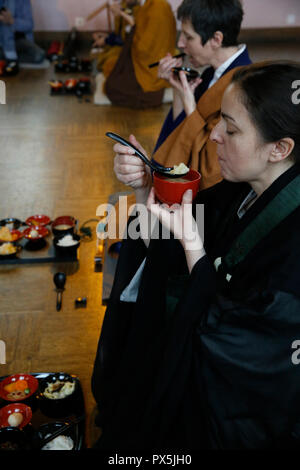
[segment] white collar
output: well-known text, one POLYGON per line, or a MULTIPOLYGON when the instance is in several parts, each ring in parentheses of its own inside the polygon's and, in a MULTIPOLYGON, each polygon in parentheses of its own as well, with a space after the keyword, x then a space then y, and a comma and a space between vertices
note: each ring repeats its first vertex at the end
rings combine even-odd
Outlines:
POLYGON ((245 51, 246 47, 246 44, 240 44, 238 47, 238 51, 234 54, 222 64, 215 70, 214 75, 209 85, 209 88, 217 82, 217 81, 222 75, 225 71, 236 58, 245 51))
POLYGON ((244 215, 248 209, 249 207, 250 202, 257 197, 257 196, 256 192, 252 189, 251 190, 243 201, 239 208, 237 212, 238 217, 241 219, 244 215))

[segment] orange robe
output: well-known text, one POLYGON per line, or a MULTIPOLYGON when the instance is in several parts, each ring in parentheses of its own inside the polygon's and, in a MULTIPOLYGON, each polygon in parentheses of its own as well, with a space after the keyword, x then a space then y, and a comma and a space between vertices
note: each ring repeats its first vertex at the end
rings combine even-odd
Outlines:
POLYGON ((136 16, 136 23, 131 51, 131 56, 136 78, 144 92, 149 92, 156 91, 169 86, 167 82, 157 77, 157 67, 149 68, 148 65, 159 60, 169 52, 173 54, 176 47, 176 21, 170 5, 166 0, 147 0, 139 9, 136 16))
MULTIPOLYGON (((110 46, 106 45, 103 52, 99 53, 97 64, 98 69, 102 71, 105 77, 108 77, 115 65, 120 55, 123 46, 119 45, 110 46)), ((115 18, 115 26, 114 30, 117 35, 121 36, 124 43, 127 36, 126 27, 128 24, 121 15, 115 18)), ((135 19, 140 6, 136 4, 131 10, 131 14, 133 17, 135 19)), ((126 2, 122 2, 122 8, 126 11, 126 2)))
POLYGON ((235 68, 224 75, 210 88, 205 92, 199 100, 195 111, 178 125, 153 155, 155 161, 167 167, 177 165, 182 162, 192 169, 199 171, 201 175, 200 191, 216 184, 222 180, 216 149, 216 144, 210 140, 210 135, 213 128, 220 119, 220 112, 222 99, 224 91, 231 81, 232 76, 236 70, 235 68))

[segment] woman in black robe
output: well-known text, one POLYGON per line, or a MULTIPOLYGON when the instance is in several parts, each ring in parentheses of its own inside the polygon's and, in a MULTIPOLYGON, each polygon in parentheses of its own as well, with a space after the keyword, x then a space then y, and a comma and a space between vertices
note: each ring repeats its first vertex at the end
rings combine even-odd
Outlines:
POLYGON ((217 142, 220 165, 224 180, 216 186, 199 193, 193 204, 189 192, 185 193, 181 206, 170 215, 170 211, 156 202, 150 178, 141 161, 127 148, 116 143, 115 171, 119 179, 135 188, 138 204, 147 201, 148 208, 172 234, 171 240, 160 238, 145 240, 145 221, 138 215, 129 218, 127 235, 123 241, 114 283, 101 332, 92 380, 92 389, 99 408, 98 424, 102 429, 102 435, 95 447, 112 450, 156 450, 297 448, 300 436, 300 273, 300 110, 297 104, 295 85, 300 75, 300 64, 278 62, 252 65, 238 70, 223 97, 221 120, 212 131, 211 138, 217 142), (197 204, 204 204, 204 241, 194 220, 197 204), (129 237, 131 224, 139 228, 141 235, 138 240, 129 237), (183 223, 184 216, 190 221, 188 229, 183 223), (133 287, 128 296, 128 287, 133 287))

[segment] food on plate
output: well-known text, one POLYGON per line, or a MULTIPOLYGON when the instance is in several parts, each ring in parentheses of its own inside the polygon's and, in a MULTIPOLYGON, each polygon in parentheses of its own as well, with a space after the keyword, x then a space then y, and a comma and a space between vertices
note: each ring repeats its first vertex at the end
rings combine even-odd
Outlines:
MULTIPOLYGON (((55 438, 44 446, 43 445, 42 450, 72 450, 74 446, 74 443, 71 437, 62 435, 60 435, 55 438)), ((44 437, 47 438, 51 436, 51 434, 49 434, 44 437)))
POLYGON ((4 226, 0 228, 0 240, 6 241, 8 242, 13 241, 14 238, 10 231, 8 227, 4 226))
POLYGON ((73 393, 75 389, 75 382, 67 381, 62 381, 58 380, 52 383, 47 383, 47 386, 44 391, 43 394, 46 398, 51 399, 61 399, 65 398, 73 393))
POLYGON ((174 174, 178 175, 181 174, 185 174, 189 172, 189 168, 183 163, 178 164, 180 165, 174 165, 174 167, 170 172, 170 174, 174 174))
POLYGON ((15 400, 20 399, 24 399, 29 393, 30 395, 30 389, 27 381, 23 379, 21 379, 4 386, 4 390, 8 392, 7 395, 7 399, 15 400))
POLYGON ((66 235, 60 239, 58 240, 57 245, 60 246, 66 247, 76 245, 78 244, 78 240, 75 240, 72 236, 72 235, 67 234, 69 235, 66 235))
POLYGON ((34 215, 27 218, 25 222, 26 225, 33 226, 45 226, 49 224, 51 220, 50 219, 47 215, 41 214, 37 214, 39 215, 34 215))
POLYGON ((15 413, 10 414, 8 418, 8 424, 13 427, 18 427, 23 421, 23 417, 22 413, 18 412, 13 412, 15 413))
POLYGON ((38 231, 34 229, 32 229, 29 234, 32 238, 37 238, 39 235, 38 231))
POLYGON ((45 226, 41 225, 42 226, 34 226, 36 227, 31 226, 24 230, 24 237, 30 240, 38 240, 48 235, 48 230, 45 226))
POLYGON ((17 249, 12 243, 8 242, 3 244, 0 247, 0 255, 8 255, 16 253, 17 249))

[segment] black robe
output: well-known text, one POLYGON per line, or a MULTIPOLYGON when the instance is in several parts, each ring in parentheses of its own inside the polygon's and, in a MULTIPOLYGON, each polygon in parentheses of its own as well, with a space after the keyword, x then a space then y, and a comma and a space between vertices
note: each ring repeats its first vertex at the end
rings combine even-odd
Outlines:
POLYGON ((205 203, 205 246, 207 255, 198 261, 189 275, 183 250, 178 240, 152 240, 147 250, 142 240, 125 239, 122 245, 114 283, 101 332, 92 380, 92 389, 99 408, 98 424, 102 427, 103 434, 96 446, 101 449, 145 450, 164 449, 239 449, 294 448, 300 435, 300 364, 292 360, 294 341, 300 338, 300 205, 256 245, 244 259, 231 270, 231 278, 229 283, 222 269, 216 271, 213 261, 227 253, 236 237, 288 183, 300 174, 300 166, 294 165, 271 185, 239 220, 237 209, 251 189, 248 184, 223 182, 199 194, 195 203, 205 203), (120 302, 120 296, 147 254, 137 300, 134 304, 120 302))

